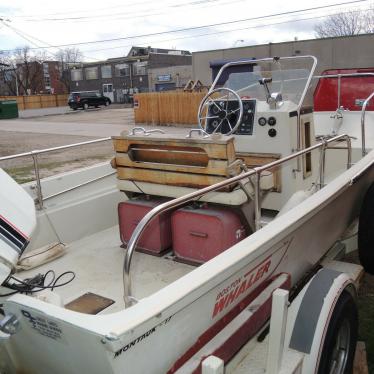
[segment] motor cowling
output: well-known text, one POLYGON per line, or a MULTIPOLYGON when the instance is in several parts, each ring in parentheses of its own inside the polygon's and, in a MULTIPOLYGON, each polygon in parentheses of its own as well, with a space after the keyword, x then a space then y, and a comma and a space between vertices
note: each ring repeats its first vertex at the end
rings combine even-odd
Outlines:
POLYGON ((4 171, 0 169, 0 262, 0 286, 14 269, 20 257, 30 241, 30 237, 36 225, 36 215, 34 202, 31 196, 4 171))

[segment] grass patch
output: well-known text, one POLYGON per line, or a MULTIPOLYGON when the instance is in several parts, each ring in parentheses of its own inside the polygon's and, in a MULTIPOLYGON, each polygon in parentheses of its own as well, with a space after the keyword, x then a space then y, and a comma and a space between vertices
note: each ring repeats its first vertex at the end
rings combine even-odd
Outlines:
POLYGON ((34 174, 34 167, 32 166, 25 166, 23 167, 17 167, 5 168, 4 171, 10 175, 16 182, 20 184, 30 182, 34 180, 35 179, 34 174))
MULTIPOLYGON (((108 155, 101 155, 92 157, 87 157, 80 159, 76 159, 67 161, 63 161, 45 162, 47 163, 40 162, 38 163, 40 176, 42 178, 56 174, 53 171, 57 174, 62 172, 61 168, 62 169, 67 169, 62 171, 67 171, 75 169, 78 167, 84 167, 86 163, 92 160, 96 163, 107 160, 110 158, 108 155)), ((18 166, 6 168, 3 169, 18 183, 21 184, 33 181, 35 180, 34 166, 32 164, 25 166, 18 166)))

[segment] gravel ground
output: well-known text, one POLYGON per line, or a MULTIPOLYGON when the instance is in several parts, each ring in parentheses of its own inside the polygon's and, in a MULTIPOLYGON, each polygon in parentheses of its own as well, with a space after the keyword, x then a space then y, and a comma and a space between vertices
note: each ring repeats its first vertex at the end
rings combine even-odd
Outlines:
MULTIPOLYGON (((114 154, 111 140, 106 142, 45 154, 38 157, 41 177, 44 177, 86 166, 92 165, 96 163, 111 159, 114 154)), ((0 156, 10 155, 48 147, 53 147, 87 141, 95 139, 96 137, 44 134, 10 132, 0 131, 0 156)), ((33 180, 34 175, 32 157, 25 157, 19 159, 4 161, 0 162, 0 167, 4 168, 11 175, 20 183, 33 180)))
MULTIPOLYGON (((67 114, 52 115, 47 111, 45 116, 29 118, 0 121, 0 157, 35 150, 82 142, 117 134, 128 126, 133 126, 133 113, 131 109, 106 109, 94 109, 86 111, 72 111, 67 114), (83 136, 91 132, 93 136, 83 136)), ((113 157, 114 153, 111 140, 106 142, 99 143, 46 154, 38 157, 41 177, 44 177, 109 160, 113 157)), ((30 156, 18 159, 0 162, 0 165, 20 183, 27 182, 34 179, 33 163, 30 156)))

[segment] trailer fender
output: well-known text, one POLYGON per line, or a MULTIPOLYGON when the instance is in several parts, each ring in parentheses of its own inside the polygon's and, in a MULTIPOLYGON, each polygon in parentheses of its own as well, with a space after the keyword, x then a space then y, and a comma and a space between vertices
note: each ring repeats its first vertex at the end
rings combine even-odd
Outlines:
MULTIPOLYGON (((314 276, 299 294, 292 303, 289 309, 287 325, 287 332, 290 349, 304 353, 302 373, 316 373, 320 372, 320 362, 324 352, 327 348, 330 333, 329 328, 330 324, 335 324, 339 307, 348 298, 356 311, 356 289, 353 280, 345 273, 339 272, 333 269, 323 268, 314 276)), ((357 332, 352 331, 351 338, 357 340, 357 332)), ((352 328, 357 330, 357 324, 352 328)))

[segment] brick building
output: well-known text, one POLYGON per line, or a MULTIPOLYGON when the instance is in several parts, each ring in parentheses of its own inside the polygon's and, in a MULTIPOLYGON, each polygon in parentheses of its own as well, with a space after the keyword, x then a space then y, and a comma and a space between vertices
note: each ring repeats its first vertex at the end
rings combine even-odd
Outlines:
POLYGON ((173 67, 180 66, 191 66, 192 60, 190 52, 186 51, 154 48, 148 47, 132 47, 127 56, 116 58, 111 58, 104 61, 92 63, 86 63, 71 70, 71 76, 70 91, 98 91, 109 97, 114 102, 121 103, 130 101, 134 93, 141 92, 146 92, 155 90, 155 86, 150 84, 150 73, 155 69, 163 68, 165 72, 164 75, 170 74, 174 74, 173 67), (170 68, 170 73, 166 70, 170 68))
POLYGON ((4 66, 0 72, 0 78, 1 82, 0 87, 0 95, 16 95, 18 87, 18 95, 43 94, 60 94, 68 92, 68 87, 61 80, 61 74, 60 63, 57 61, 46 61, 42 62, 36 61, 29 61, 31 62, 18 64, 15 68, 4 66))
POLYGON ((62 72, 61 73, 60 63, 57 61, 47 61, 43 63, 43 90, 47 93, 60 94, 68 92, 68 87, 64 85, 61 80, 61 76, 62 72))

